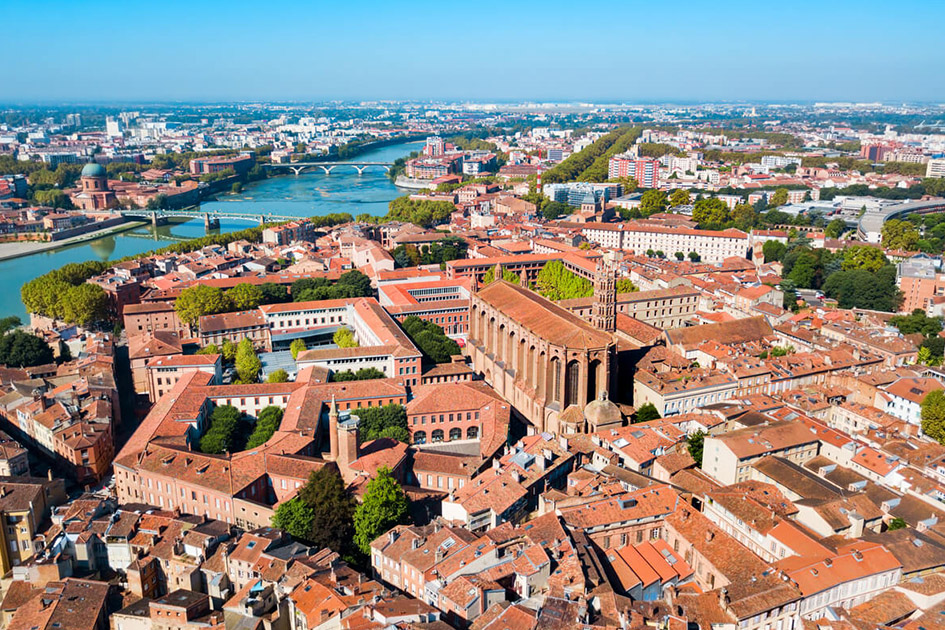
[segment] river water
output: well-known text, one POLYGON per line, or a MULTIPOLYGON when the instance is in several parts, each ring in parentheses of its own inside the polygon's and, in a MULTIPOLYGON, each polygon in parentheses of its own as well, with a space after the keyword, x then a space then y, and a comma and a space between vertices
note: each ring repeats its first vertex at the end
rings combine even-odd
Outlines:
MULTIPOLYGON (((241 194, 220 196, 216 201, 203 202, 201 209, 206 211, 285 215, 304 217, 346 212, 355 216, 362 213, 385 215, 389 201, 408 192, 393 186, 382 167, 370 167, 360 175, 351 167, 336 167, 329 176, 320 169, 314 169, 301 174, 275 177, 247 186, 241 194)), ((112 260, 153 250, 175 242, 206 235, 203 220, 197 219, 182 223, 160 226, 156 230, 147 226, 68 247, 0 262, 0 280, 4 289, 0 292, 0 317, 18 314, 26 323, 27 315, 20 299, 19 288, 31 279, 69 263, 90 260, 112 260)), ((363 153, 354 160, 390 162, 420 148, 422 143, 416 142, 388 146, 363 153)), ((231 231, 253 226, 250 222, 221 219, 220 231, 231 231)))

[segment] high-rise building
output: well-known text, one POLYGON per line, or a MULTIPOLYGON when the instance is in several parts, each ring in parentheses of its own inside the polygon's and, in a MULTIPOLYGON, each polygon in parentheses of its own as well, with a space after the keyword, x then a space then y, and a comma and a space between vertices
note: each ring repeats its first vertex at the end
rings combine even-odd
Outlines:
POLYGON ((945 177, 945 158, 935 158, 928 161, 927 166, 926 177, 933 178, 941 178, 945 177))
POLYGON ((610 158, 609 165, 609 179, 617 179, 629 177, 633 177, 642 188, 658 188, 660 184, 660 161, 652 158, 638 158, 628 153, 624 153, 610 158))

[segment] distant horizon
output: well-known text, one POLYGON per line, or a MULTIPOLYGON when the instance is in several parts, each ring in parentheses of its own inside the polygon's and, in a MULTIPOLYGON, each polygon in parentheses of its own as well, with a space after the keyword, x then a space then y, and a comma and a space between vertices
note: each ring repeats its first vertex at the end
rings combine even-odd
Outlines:
POLYGON ((487 0, 474 6, 454 6, 419 0, 404 6, 372 0, 356 0, 345 5, 286 1, 265 8, 245 0, 190 2, 170 0, 159 7, 107 0, 87 3, 53 0, 42 5, 15 1, 4 11, 10 30, 0 47, 9 61, 0 90, 0 103, 22 104, 121 103, 302 103, 364 100, 637 104, 804 104, 822 102, 945 104, 945 54, 937 29, 945 17, 945 3, 922 0, 902 0, 893 9, 879 0, 822 2, 799 0, 787 10, 744 0, 729 0, 711 5, 693 0, 680 0, 668 11, 649 2, 610 3, 594 0, 576 5, 558 0, 505 3, 487 0))

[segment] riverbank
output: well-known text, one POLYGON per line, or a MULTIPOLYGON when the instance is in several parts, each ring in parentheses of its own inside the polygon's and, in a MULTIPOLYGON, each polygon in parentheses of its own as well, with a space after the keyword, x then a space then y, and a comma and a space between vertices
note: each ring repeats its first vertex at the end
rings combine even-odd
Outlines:
POLYGON ((39 253, 51 251, 98 239, 107 236, 135 229, 147 225, 145 221, 129 221, 124 223, 60 241, 23 241, 4 243, 0 243, 0 261, 8 260, 33 255, 39 253))
POLYGON ((431 182, 431 180, 425 180, 410 178, 401 175, 395 179, 394 184, 396 187, 410 190, 431 190, 436 188, 436 185, 431 182))

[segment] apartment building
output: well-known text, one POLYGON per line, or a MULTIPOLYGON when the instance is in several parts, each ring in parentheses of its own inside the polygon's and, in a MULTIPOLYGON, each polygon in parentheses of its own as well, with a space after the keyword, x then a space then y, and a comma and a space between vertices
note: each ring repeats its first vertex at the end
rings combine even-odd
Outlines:
POLYGON ((748 480, 751 474, 750 468, 752 463, 768 455, 778 455, 798 464, 802 464, 818 454, 820 445, 818 437, 804 423, 792 421, 780 421, 757 427, 749 427, 720 435, 706 436, 705 440, 702 470, 720 482, 727 485, 748 480))
POLYGON ((704 263, 717 263, 731 257, 748 258, 750 246, 748 235, 744 232, 731 228, 719 231, 697 229, 679 226, 674 227, 648 224, 642 222, 618 223, 586 223, 582 229, 582 234, 587 240, 600 246, 643 254, 649 251, 662 251, 667 257, 679 252, 687 255, 691 252, 698 254, 704 263))

